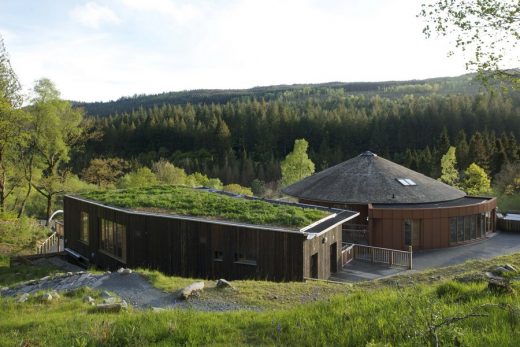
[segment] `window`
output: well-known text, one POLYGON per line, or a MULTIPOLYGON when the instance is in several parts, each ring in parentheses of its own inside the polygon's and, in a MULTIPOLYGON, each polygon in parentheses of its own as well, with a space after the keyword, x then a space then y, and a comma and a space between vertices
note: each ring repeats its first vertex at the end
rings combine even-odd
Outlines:
POLYGON ((214 251, 214 261, 223 261, 223 252, 221 251, 214 251))
POLYGON ((457 218, 455 217, 451 217, 450 220, 450 243, 457 243, 457 218))
POLYGON ((462 217, 457 217, 457 242, 463 242, 464 240, 464 218, 462 217))
POLYGON ((102 218, 100 221, 100 249, 113 256, 125 262, 126 260, 126 228, 124 225, 108 220, 102 218))
POLYGON ((404 231, 405 245, 409 246, 412 245, 412 222, 409 220, 405 220, 404 225, 404 231))
POLYGON ((470 215, 470 225, 471 235, 471 239, 475 239, 478 237, 477 234, 476 217, 477 217, 476 215, 472 215, 471 217, 470 215))
POLYGON ((87 244, 89 243, 89 217, 88 213, 84 212, 80 212, 80 241, 81 241, 87 244))
POLYGON ((416 186, 417 184, 412 180, 408 178, 399 178, 396 180, 404 186, 416 186))
POLYGON ((471 239, 470 234, 470 216, 465 216, 464 219, 464 240, 467 241, 471 239))
POLYGON ((237 236, 238 239, 236 253, 235 251, 234 258, 235 262, 238 263, 250 265, 257 265, 256 261, 257 255, 256 247, 257 245, 256 239, 257 233, 255 232, 239 232, 237 236))

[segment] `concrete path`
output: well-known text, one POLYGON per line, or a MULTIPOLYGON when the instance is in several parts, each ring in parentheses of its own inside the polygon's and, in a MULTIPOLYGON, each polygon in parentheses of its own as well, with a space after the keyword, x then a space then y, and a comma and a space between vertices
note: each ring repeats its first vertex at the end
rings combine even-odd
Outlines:
POLYGON ((520 234, 504 232, 497 232, 492 234, 484 240, 470 244, 436 250, 422 251, 414 252, 413 257, 413 269, 420 270, 431 268, 444 267, 459 264, 471 259, 489 259, 497 256, 510 254, 520 252, 520 234))
MULTIPOLYGON (((520 234, 501 232, 497 232, 492 234, 485 239, 474 243, 460 246, 441 249, 413 252, 413 270, 420 270, 434 268, 445 267, 462 263, 469 260, 478 259, 489 259, 497 256, 510 254, 520 252, 520 234)), ((358 261, 353 261, 346 265, 342 270, 330 277, 330 280, 348 282, 366 281, 393 275, 407 270, 407 269, 374 264, 358 261)))

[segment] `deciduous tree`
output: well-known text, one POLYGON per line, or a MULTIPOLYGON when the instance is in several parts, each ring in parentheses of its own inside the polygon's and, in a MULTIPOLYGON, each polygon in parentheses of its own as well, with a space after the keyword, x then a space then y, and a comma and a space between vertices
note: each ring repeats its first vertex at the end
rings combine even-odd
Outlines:
POLYGON ((484 169, 480 167, 477 164, 473 163, 465 170, 465 177, 463 183, 463 188, 466 193, 470 195, 477 195, 490 193, 491 190, 490 185, 490 180, 484 169))
POLYGON ((456 155, 456 151, 455 147, 451 146, 446 153, 442 156, 441 161, 441 176, 439 180, 449 185, 454 186, 458 186, 459 182, 459 173, 456 167, 457 165, 456 155))
POLYGON ((315 167, 314 163, 309 158, 307 154, 308 142, 304 139, 297 139, 294 143, 293 151, 287 155, 281 163, 282 183, 283 186, 287 186, 300 180, 314 173, 315 167))

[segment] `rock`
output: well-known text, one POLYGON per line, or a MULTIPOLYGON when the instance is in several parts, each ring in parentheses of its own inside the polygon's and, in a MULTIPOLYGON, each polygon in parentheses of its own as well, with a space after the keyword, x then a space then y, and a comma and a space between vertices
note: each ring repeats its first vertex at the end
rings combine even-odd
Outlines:
POLYGON ((102 292, 101 295, 102 298, 109 298, 113 296, 106 290, 102 292))
POLYGON ((230 282, 224 279, 219 279, 218 281, 217 279, 216 286, 218 288, 223 288, 227 287, 231 288, 235 289, 234 288, 230 282))
POLYGON ((490 278, 488 282, 488 289, 496 293, 501 294, 513 293, 513 289, 511 286, 509 281, 505 279, 501 278, 490 278))
POLYGON ((53 299, 59 299, 60 297, 60 296, 56 290, 54 290, 50 292, 50 296, 51 295, 53 299))
POLYGON ((120 274, 126 275, 124 274, 131 274, 132 272, 132 270, 128 268, 121 268, 116 271, 120 274))
POLYGON ((42 293, 41 300, 44 301, 52 301, 53 299, 52 295, 49 293, 44 293, 43 295, 42 293))
POLYGON ((508 270, 505 268, 501 266, 496 266, 498 267, 493 268, 492 272, 496 274, 497 274, 501 275, 499 274, 510 272, 510 270, 508 270))
POLYGON ((166 310, 164 308, 156 307, 152 307, 152 311, 158 313, 156 312, 161 312, 166 310))
POLYGON ((51 278, 49 277, 51 276, 47 276, 43 277, 39 280, 41 281, 45 281, 51 278))
POLYGON ((120 304, 121 304, 121 308, 124 309, 128 309, 129 305, 125 300, 122 300, 120 304))
POLYGON ((111 271, 105 271, 104 275, 105 274, 111 274, 111 271))
POLYGON ((192 296, 199 293, 199 292, 203 290, 204 286, 204 282, 200 281, 202 282, 195 282, 191 284, 183 289, 182 290, 179 296, 179 298, 183 299, 187 299, 192 296))
POLYGON ((513 272, 518 272, 518 271, 514 266, 510 264, 505 264, 507 265, 502 266, 506 269, 513 272))
POLYGON ((116 303, 117 299, 114 297, 109 297, 103 300, 104 305, 105 304, 112 304, 116 303))
POLYGON ((22 303, 26 302, 29 298, 30 295, 27 293, 25 293, 21 295, 17 300, 18 303, 22 303))
POLYGON ((95 305, 93 309, 94 309, 95 312, 120 312, 122 308, 122 307, 121 303, 115 303, 111 304, 101 304, 95 305))
POLYGON ((87 303, 91 305, 95 305, 95 299, 94 299, 90 296, 85 296, 83 299, 85 303, 87 303))

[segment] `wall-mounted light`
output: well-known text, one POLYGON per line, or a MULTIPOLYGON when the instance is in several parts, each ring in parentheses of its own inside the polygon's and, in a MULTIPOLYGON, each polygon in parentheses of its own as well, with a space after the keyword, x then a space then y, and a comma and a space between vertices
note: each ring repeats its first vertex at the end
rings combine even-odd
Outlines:
POLYGON ((327 237, 325 237, 322 239, 322 243, 325 244, 327 241, 327 237))

